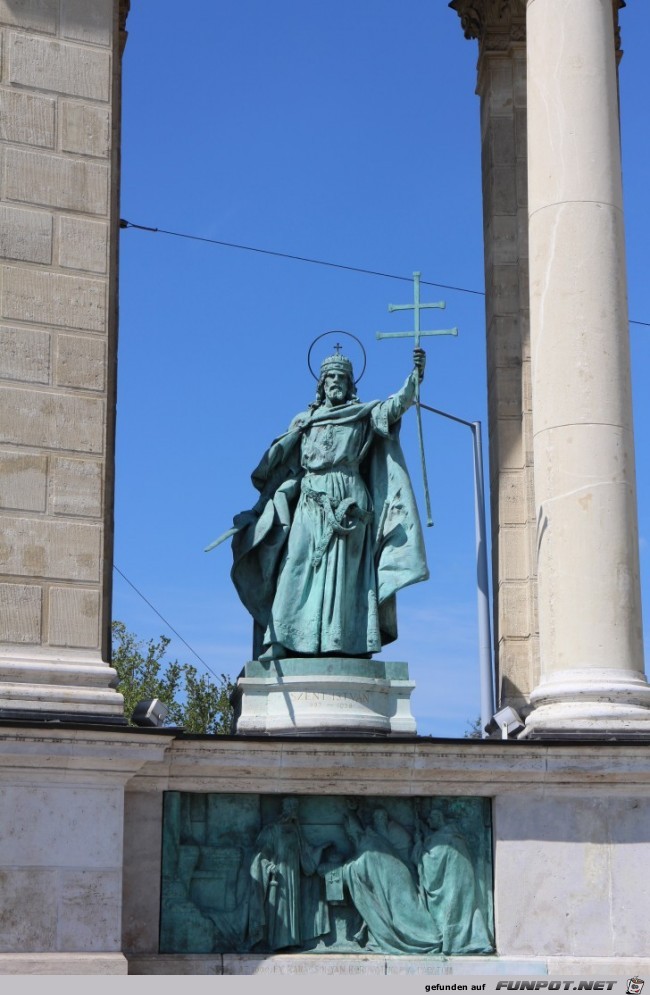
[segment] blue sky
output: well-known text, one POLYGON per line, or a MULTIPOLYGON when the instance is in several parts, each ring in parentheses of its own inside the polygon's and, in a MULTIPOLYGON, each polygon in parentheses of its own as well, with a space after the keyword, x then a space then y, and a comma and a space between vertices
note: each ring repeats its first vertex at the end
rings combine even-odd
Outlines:
MULTIPOLYGON (((130 222, 406 276, 419 269, 424 280, 482 291, 484 286, 478 102, 475 94, 477 46, 463 38, 457 15, 441 0, 331 0, 326 4, 279 0, 185 0, 137 0, 132 5, 124 64, 122 159, 122 216, 130 222)), ((411 316, 387 313, 387 304, 412 301, 412 285, 402 282, 128 229, 121 236, 115 563, 214 670, 236 676, 250 653, 250 619, 231 586, 229 547, 204 555, 203 548, 256 500, 249 476, 267 445, 312 398, 314 383, 305 363, 310 342, 327 329, 345 329, 363 339, 369 366, 359 388, 362 398, 383 397, 401 385, 411 365, 406 342, 376 342, 375 331, 410 329, 411 316)), ((417 687, 412 700, 420 735, 461 736, 479 711, 472 458, 470 430, 424 412, 434 528, 425 530, 431 580, 402 592, 398 600, 400 638, 382 656, 408 662, 417 687)), ((650 322, 650 290, 648 286, 648 80, 649 4, 631 0, 622 14, 623 48, 620 83, 631 318, 650 322)), ((483 297, 423 286, 423 300, 447 302, 423 327, 460 327, 459 337, 430 339, 422 401, 487 426, 483 297)), ((650 593, 650 471, 648 467, 650 328, 631 325, 642 568, 647 618, 650 593)), ((118 574, 115 578, 113 614, 144 639, 170 633, 118 574)), ((415 419, 410 413, 401 432, 418 499, 422 497, 415 419)), ((200 665, 176 638, 169 653, 200 665)))

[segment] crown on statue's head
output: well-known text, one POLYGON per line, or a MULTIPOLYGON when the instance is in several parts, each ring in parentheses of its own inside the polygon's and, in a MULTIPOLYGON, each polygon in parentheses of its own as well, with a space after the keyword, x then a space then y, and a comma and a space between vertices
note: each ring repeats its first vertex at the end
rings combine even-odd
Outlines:
POLYGON ((342 372, 346 374, 353 380, 353 368, 351 360, 342 355, 336 354, 323 359, 320 369, 320 376, 321 380, 328 372, 342 372))

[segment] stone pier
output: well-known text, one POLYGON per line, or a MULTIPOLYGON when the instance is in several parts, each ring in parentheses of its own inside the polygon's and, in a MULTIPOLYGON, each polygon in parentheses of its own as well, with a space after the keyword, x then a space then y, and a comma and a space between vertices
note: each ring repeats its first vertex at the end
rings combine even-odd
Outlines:
POLYGON ((480 103, 483 203, 488 416, 495 640, 498 701, 525 712, 530 709, 529 697, 539 678, 539 661, 535 548, 535 511, 533 485, 532 416, 528 270, 525 0, 502 4, 480 0, 455 0, 449 5, 458 13, 466 39, 477 39, 479 48, 477 87, 480 103))
POLYGON ((643 664, 623 222, 617 80, 619 0, 504 0, 451 0, 467 37, 479 40, 478 87, 481 103, 489 414, 497 671, 500 706, 512 705, 528 716, 526 736, 637 734, 648 729, 650 697, 643 664))
POLYGON ((122 697, 111 687, 115 674, 109 666, 117 304, 120 53, 127 4, 112 0, 39 0, 38 4, 0 0, 0 30, 2 50, 0 150, 3 160, 0 218, 0 459, 0 717, 34 716, 122 722, 122 697))

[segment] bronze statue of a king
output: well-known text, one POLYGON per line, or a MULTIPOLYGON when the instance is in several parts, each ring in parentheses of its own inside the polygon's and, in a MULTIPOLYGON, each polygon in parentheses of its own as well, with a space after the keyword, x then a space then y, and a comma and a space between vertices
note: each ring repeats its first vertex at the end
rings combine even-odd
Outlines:
POLYGON ((331 355, 322 362, 315 401, 293 419, 287 432, 272 443, 251 476, 260 496, 253 509, 234 517, 232 578, 242 601, 254 619, 254 658, 264 663, 299 657, 369 658, 397 636, 395 594, 399 589, 428 577, 422 531, 413 492, 399 441, 400 418, 416 401, 425 366, 425 351, 414 349, 414 367, 401 388, 386 400, 363 402, 357 397, 352 362, 342 354, 331 355))

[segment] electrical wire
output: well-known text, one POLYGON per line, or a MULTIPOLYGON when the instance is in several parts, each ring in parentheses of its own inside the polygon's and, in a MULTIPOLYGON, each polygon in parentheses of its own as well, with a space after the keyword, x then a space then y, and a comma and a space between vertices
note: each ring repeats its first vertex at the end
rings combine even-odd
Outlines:
MULTIPOLYGON (((334 268, 357 273, 412 283, 412 276, 405 276, 353 266, 315 258, 303 256, 210 238, 202 236, 142 225, 121 218, 120 229, 134 229, 152 233, 158 233, 180 238, 197 241, 229 248, 233 248, 265 255, 334 268)), ((480 290, 435 282, 422 279, 421 284, 447 290, 479 296, 485 296, 485 292, 480 290)), ((630 319, 628 323, 645 327, 650 327, 650 322, 630 319)))
MULTIPOLYGON (((123 219, 119 222, 122 229, 132 228, 153 233, 159 233, 181 238, 198 241, 225 247, 238 249, 281 258, 334 268, 342 270, 407 282, 412 284, 414 278, 344 264, 272 250, 219 240, 197 235, 178 232, 136 224, 123 219)), ((422 279, 419 283, 434 287, 480 296, 485 296, 483 291, 428 281, 422 279)))
POLYGON ((154 612, 177 638, 178 638, 213 676, 220 682, 221 678, 215 672, 190 645, 184 638, 155 607, 121 570, 114 562, 113 568, 139 596, 154 612))
MULTIPOLYGON (((120 229, 133 229, 153 233, 157 233, 241 250, 353 272, 412 283, 412 278, 400 275, 337 263, 329 261, 225 241, 192 234, 179 232, 137 224, 120 218, 120 229)), ((133 583, 114 563, 113 568, 199 661, 216 679, 221 680, 215 672, 133 583)), ((428 286, 485 297, 485 292, 473 289, 424 280, 419 282, 428 286)), ((629 319, 629 323, 650 328, 650 322, 629 319)))

